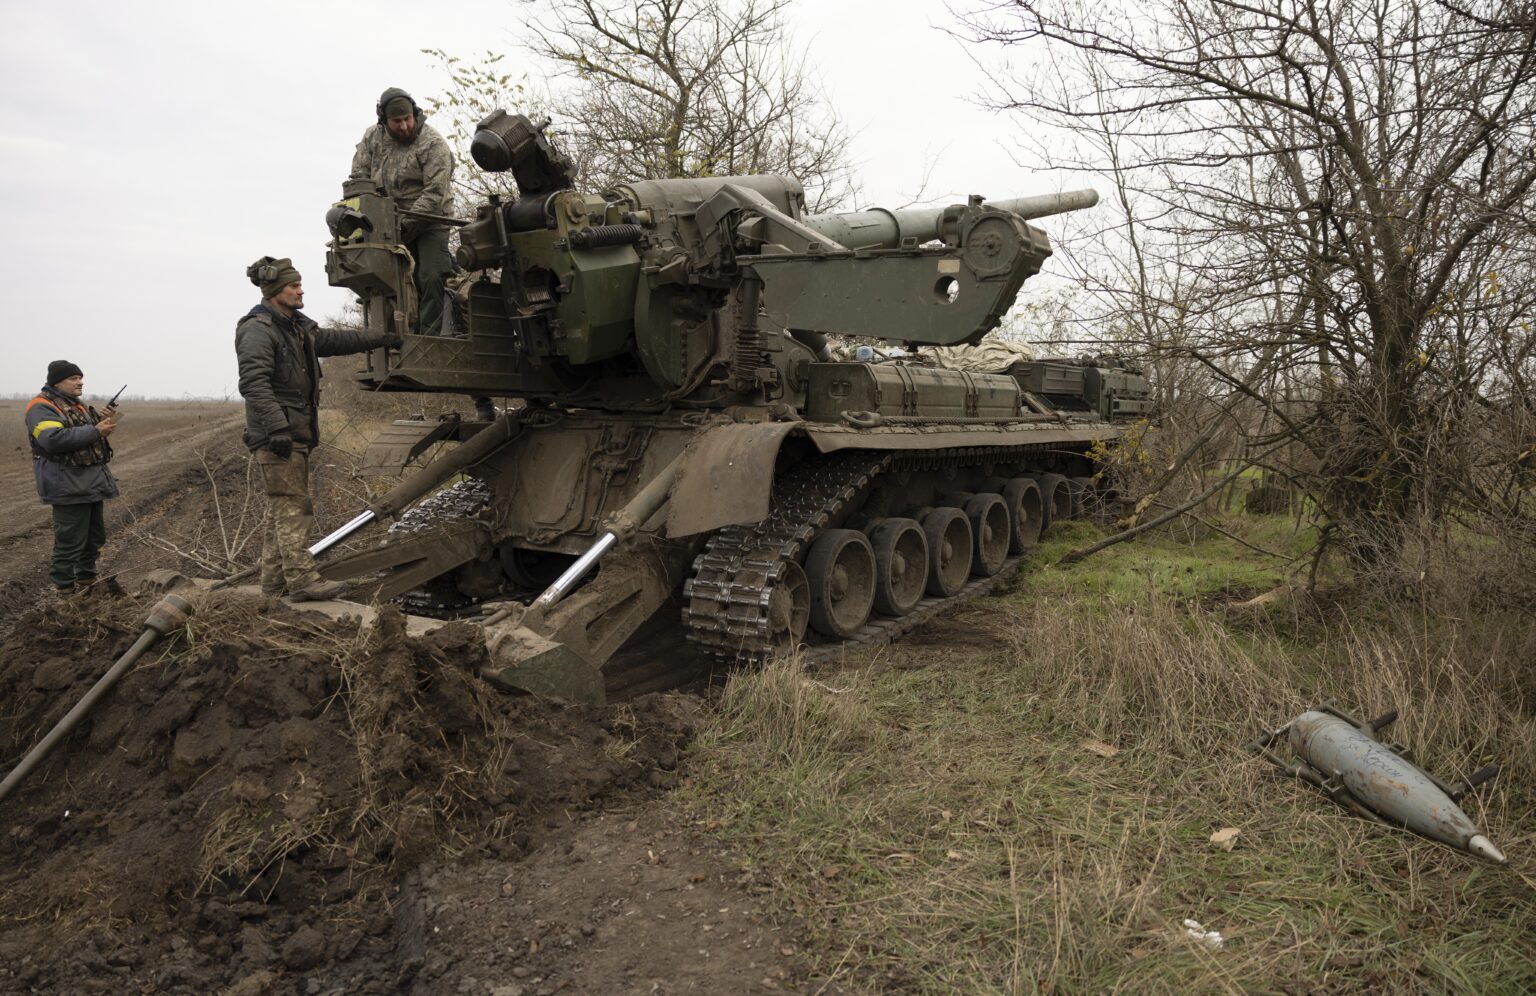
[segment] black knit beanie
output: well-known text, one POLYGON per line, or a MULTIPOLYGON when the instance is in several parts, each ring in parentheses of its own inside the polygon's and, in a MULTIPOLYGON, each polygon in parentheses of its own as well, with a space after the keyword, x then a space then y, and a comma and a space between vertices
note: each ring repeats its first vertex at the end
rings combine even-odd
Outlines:
POLYGON ((55 360, 50 363, 48 367, 46 384, 51 387, 62 381, 74 376, 83 376, 83 372, 79 366, 67 360, 55 360))

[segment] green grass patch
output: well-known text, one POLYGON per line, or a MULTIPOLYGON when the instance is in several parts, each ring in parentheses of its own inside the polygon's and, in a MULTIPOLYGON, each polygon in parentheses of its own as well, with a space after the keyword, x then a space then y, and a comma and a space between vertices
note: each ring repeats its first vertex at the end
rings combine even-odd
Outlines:
POLYGON ((1033 593, 1075 594, 1103 600, 1106 608, 1151 599, 1190 599, 1225 593, 1256 593, 1281 583, 1304 559, 1314 538, 1313 530, 1282 516, 1236 517, 1220 523, 1225 533, 1197 525, 1157 531, 1111 547, 1074 564, 1059 566, 1057 562, 1070 551, 1090 545, 1104 536, 1104 529, 1082 521, 1061 523, 1048 532, 1008 589, 1015 591, 1026 585, 1033 593))

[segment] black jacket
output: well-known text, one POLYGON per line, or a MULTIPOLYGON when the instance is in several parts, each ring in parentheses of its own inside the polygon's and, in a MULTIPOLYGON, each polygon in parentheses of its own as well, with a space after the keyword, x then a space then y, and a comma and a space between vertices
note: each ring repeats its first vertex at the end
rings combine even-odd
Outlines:
POLYGON ((237 324, 235 341, 239 370, 238 388, 246 403, 246 428, 242 439, 251 450, 263 448, 272 436, 286 432, 297 444, 312 446, 319 441, 318 406, 321 372, 317 357, 350 354, 381 347, 384 343, 383 334, 324 329, 299 311, 285 319, 262 303, 255 305, 237 324))
POLYGON ((24 414, 34 454, 34 473, 40 500, 49 505, 88 504, 119 496, 118 485, 107 465, 112 455, 111 447, 95 426, 102 418, 92 409, 88 409, 76 399, 45 386, 27 405, 24 414))

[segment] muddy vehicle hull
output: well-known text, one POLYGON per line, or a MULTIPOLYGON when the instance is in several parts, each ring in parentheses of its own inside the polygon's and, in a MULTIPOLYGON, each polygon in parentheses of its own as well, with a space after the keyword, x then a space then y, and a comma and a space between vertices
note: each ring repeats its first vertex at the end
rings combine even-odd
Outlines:
MULTIPOLYGON (((858 426, 687 415, 642 419, 607 413, 525 409, 502 416, 519 424, 512 438, 465 471, 473 480, 450 489, 468 497, 433 516, 414 516, 382 549, 395 563, 384 565, 377 550, 327 562, 323 573, 340 578, 383 569, 382 596, 402 596, 413 611, 446 615, 507 598, 530 604, 602 536, 607 525, 668 467, 676 470, 667 500, 559 604, 541 613, 518 612, 502 629, 493 677, 510 685, 590 700, 612 681, 604 669, 625 647, 661 629, 686 638, 695 654, 726 665, 749 663, 793 647, 824 648, 887 638, 904 630, 905 616, 927 616, 951 599, 975 594, 972 582, 1000 573, 1056 519, 1080 515, 1106 496, 1093 483, 1092 450, 1114 442, 1121 430, 1111 423, 1073 423, 1057 418, 988 424, 858 426)), ((409 424, 391 442, 401 446, 409 424)))

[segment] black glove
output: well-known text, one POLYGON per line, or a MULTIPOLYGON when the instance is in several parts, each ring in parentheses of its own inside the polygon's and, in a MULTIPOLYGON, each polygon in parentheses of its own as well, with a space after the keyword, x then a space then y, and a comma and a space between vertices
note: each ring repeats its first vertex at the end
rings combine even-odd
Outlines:
POLYGON ((267 445, 269 451, 281 459, 288 459, 293 453, 293 441, 290 435, 284 434, 277 434, 269 438, 267 445))
POLYGON ((403 345, 403 337, 397 333, 387 333, 382 338, 382 346, 392 349, 400 349, 403 345))

